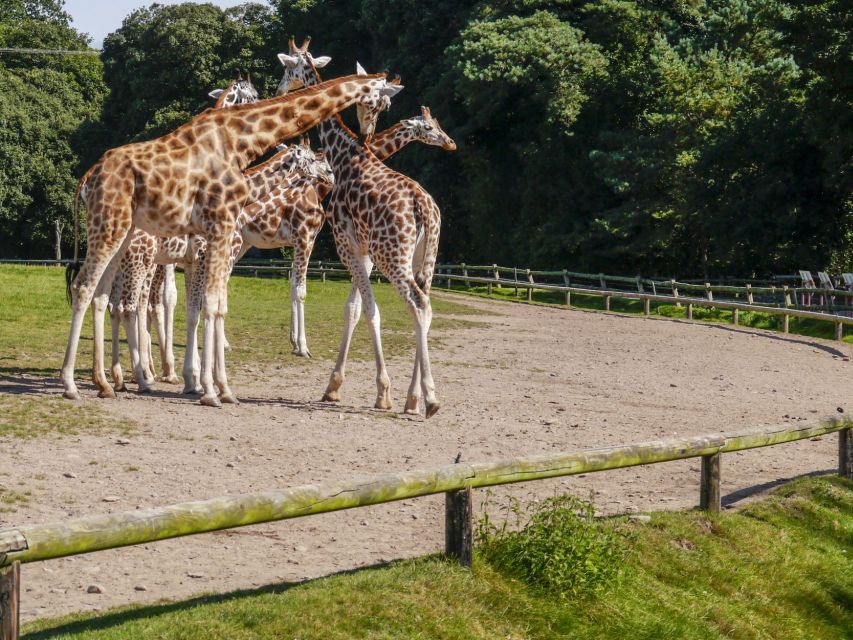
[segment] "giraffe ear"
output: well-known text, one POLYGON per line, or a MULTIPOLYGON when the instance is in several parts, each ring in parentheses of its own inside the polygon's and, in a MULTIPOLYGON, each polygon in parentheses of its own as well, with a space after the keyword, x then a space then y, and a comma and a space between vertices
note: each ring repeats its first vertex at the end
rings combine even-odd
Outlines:
POLYGON ((220 97, 223 92, 224 94, 224 89, 219 88, 221 89, 216 89, 209 92, 208 95, 215 100, 216 100, 220 97))
POLYGON ((368 75, 366 71, 358 61, 356 64, 356 71, 357 75, 361 76, 365 76, 368 75))
POLYGON ((298 56, 294 55, 290 55, 282 53, 278 53, 278 58, 283 66, 290 68, 294 68, 298 65, 299 60, 298 56))
POLYGON ((276 149, 278 152, 282 152, 287 150, 289 146, 283 143, 279 143, 281 144, 276 145, 276 149))
POLYGON ((385 96, 392 97, 401 91, 405 86, 398 84, 392 84, 386 83, 380 90, 380 94, 385 96))
POLYGON ((320 56, 315 58, 311 57, 315 67, 322 68, 326 66, 331 60, 331 56, 320 56))

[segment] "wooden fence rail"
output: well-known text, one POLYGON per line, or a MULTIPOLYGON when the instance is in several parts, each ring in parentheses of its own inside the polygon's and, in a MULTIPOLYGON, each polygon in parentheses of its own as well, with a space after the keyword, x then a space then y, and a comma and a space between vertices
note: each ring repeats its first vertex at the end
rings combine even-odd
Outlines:
POLYGON ((222 497, 166 506, 0 530, 0 640, 18 640, 19 564, 34 562, 219 530, 317 514, 446 492, 446 553, 470 567, 472 542, 471 489, 692 458, 701 456, 700 506, 713 512, 720 509, 721 456, 725 453, 839 433, 839 472, 853 481, 853 421, 843 418, 832 418, 810 426, 787 426, 747 433, 728 435, 711 435, 479 463, 458 463, 434 469, 383 475, 351 482, 304 485, 288 489, 222 497))

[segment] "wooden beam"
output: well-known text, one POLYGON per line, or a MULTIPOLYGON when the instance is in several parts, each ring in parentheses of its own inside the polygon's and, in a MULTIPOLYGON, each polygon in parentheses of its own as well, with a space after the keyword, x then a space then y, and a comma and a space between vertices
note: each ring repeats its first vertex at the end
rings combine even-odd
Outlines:
POLYGON ((721 456, 718 452, 717 454, 702 456, 701 461, 700 498, 700 508, 715 513, 721 512, 721 488, 720 484, 721 466, 721 456))
POLYGON ((13 562, 10 566, 0 567, 0 640, 19 640, 20 615, 20 562, 13 562))
POLYGON ((463 566, 470 568, 472 564, 473 550, 473 517, 472 494, 471 488, 447 492, 445 502, 445 553, 448 557, 456 560, 463 566))
POLYGON ((853 481, 853 429, 839 430, 839 475, 849 480, 853 481))
POLYGON ((814 425, 787 425, 745 434, 704 436, 648 442, 622 446, 543 455, 479 463, 462 463, 431 469, 411 471, 337 483, 327 483, 260 492, 75 519, 53 523, 22 526, 10 531, 0 531, 0 541, 12 537, 22 542, 4 556, 0 553, 0 566, 14 561, 31 562, 207 532, 298 517, 464 489, 559 477, 696 457, 771 445, 824 435, 853 427, 853 420, 834 417, 814 425))

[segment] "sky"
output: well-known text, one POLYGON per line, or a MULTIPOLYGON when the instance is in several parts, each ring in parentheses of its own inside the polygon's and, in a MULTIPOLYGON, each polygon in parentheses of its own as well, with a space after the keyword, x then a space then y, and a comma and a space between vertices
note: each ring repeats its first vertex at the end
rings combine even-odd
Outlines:
MULTIPOLYGON (((155 0, 65 0, 65 9, 73 18, 73 26, 80 31, 89 34, 93 39, 91 45, 100 50, 105 36, 119 28, 123 20, 132 10, 152 4, 155 0)), ((235 6, 243 3, 248 0, 206 0, 223 8, 235 6)), ((180 3, 187 0, 158 0, 159 4, 167 5, 180 3)))

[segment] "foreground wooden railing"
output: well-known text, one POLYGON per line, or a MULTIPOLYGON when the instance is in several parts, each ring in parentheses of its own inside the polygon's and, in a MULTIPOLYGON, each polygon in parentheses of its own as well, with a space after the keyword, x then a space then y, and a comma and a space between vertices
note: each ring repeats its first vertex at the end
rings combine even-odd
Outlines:
POLYGON ((692 458, 701 456, 700 507, 716 513, 721 509, 721 456, 725 453, 839 433, 839 473, 853 481, 853 420, 832 418, 811 426, 787 426, 743 434, 702 436, 489 462, 455 464, 429 470, 416 470, 344 483, 305 485, 289 489, 231 496, 39 525, 29 525, 0 531, 0 640, 18 640, 19 565, 22 564, 225 529, 263 523, 441 493, 446 493, 446 553, 470 567, 472 544, 472 489, 692 458))

